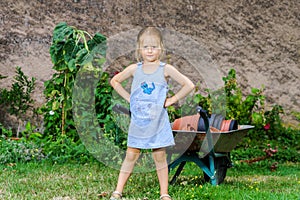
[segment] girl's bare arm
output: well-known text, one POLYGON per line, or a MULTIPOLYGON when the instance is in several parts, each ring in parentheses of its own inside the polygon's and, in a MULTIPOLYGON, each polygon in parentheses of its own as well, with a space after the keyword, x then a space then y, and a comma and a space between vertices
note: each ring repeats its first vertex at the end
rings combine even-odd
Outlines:
POLYGON ((124 69, 124 70, 113 77, 110 82, 111 85, 117 93, 127 101, 130 102, 130 96, 129 92, 127 92, 124 88, 121 83, 127 79, 134 75, 135 69, 136 71, 137 66, 136 64, 132 64, 124 69))
POLYGON ((175 103, 186 96, 193 90, 195 86, 192 82, 191 80, 181 73, 174 67, 171 65, 167 64, 165 67, 165 76, 171 78, 177 82, 182 86, 180 90, 173 96, 167 99, 165 103, 165 107, 167 107, 175 103))

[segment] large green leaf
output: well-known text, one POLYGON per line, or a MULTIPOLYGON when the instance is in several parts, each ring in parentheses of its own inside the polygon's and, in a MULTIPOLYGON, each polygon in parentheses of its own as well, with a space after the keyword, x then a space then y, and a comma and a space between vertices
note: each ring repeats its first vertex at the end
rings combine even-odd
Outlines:
POLYGON ((89 55, 88 55, 89 53, 87 49, 83 48, 84 49, 79 50, 76 55, 76 63, 80 65, 84 62, 82 61, 85 61, 89 55))
POLYGON ((74 29, 72 27, 68 26, 66 22, 62 22, 60 23, 54 28, 53 35, 53 43, 57 43, 58 42, 63 41, 68 38, 74 33, 74 29))
POLYGON ((81 65, 82 66, 87 65, 85 64, 90 63, 97 57, 99 57, 99 53, 100 54, 102 58, 106 55, 106 48, 107 50, 106 42, 106 37, 98 33, 96 33, 92 39, 87 42, 88 44, 89 51, 85 52, 86 51, 81 51, 77 53, 77 64, 81 65))
POLYGON ((69 61, 68 64, 68 69, 71 71, 69 72, 73 72, 76 68, 75 59, 73 59, 69 61))
POLYGON ((88 41, 88 44, 90 51, 93 51, 94 49, 103 56, 105 56, 106 48, 106 37, 99 33, 96 33, 92 39, 88 41), (96 48, 98 49, 95 49, 96 48))
POLYGON ((77 50, 77 46, 74 40, 68 40, 65 44, 63 48, 63 51, 64 59, 67 63, 68 62, 73 59, 75 58, 77 50))
POLYGON ((70 98, 66 99, 65 104, 66 102, 65 106, 65 110, 68 111, 72 109, 72 100, 73 99, 70 98))
POLYGON ((251 88, 251 92, 254 94, 258 94, 260 91, 260 89, 256 88, 251 88))
POLYGON ((67 69, 68 69, 68 65, 63 61, 65 60, 61 60, 56 63, 55 64, 53 67, 53 69, 57 70, 58 71, 63 71, 67 69))
MULTIPOLYGON (((54 64, 55 65, 65 58, 65 52, 69 52, 69 50, 74 48, 72 44, 73 39, 72 41, 70 38, 72 38, 74 34, 74 29, 69 26, 64 22, 60 22, 55 28, 53 32, 53 35, 52 44, 50 47, 50 51, 51 59, 54 64)), ((60 65, 59 69, 62 70, 60 65)), ((54 67, 55 70, 58 67, 54 67)), ((68 53, 67 56, 69 55, 68 53)))
POLYGON ((58 101, 54 101, 52 104, 52 109, 53 111, 57 110, 60 106, 60 103, 58 101))
POLYGON ((62 51, 62 47, 63 47, 62 45, 58 47, 56 44, 52 44, 50 47, 49 53, 50 51, 51 60, 53 64, 57 63, 60 59, 61 61, 63 57, 62 51))

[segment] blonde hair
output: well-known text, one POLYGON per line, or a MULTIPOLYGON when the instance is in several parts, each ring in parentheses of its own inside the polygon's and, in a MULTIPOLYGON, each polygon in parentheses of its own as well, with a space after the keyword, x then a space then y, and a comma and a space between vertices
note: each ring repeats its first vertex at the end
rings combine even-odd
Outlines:
POLYGON ((165 51, 164 47, 162 34, 160 30, 158 28, 154 27, 145 27, 138 33, 136 46, 136 50, 135 55, 138 62, 141 60, 140 47, 140 45, 142 41, 142 37, 145 35, 151 36, 153 37, 157 37, 159 41, 160 49, 161 47, 161 52, 159 58, 160 59, 162 59, 164 55, 165 51))

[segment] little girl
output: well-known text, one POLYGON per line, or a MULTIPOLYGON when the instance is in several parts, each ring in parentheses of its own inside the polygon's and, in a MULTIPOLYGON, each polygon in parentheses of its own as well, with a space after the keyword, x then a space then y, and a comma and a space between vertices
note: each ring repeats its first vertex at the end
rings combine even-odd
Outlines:
POLYGON ((125 99, 130 103, 131 119, 128 134, 128 139, 126 155, 121 168, 116 189, 112 195, 111 200, 121 199, 122 195, 123 189, 134 167, 135 163, 139 157, 141 149, 152 149, 152 154, 155 164, 160 187, 160 200, 170 200, 171 198, 168 194, 168 167, 166 159, 166 153, 165 148, 175 144, 166 108, 185 96, 193 90, 194 85, 187 77, 182 74, 171 65, 160 62, 164 51, 164 47, 161 33, 156 27, 147 27, 140 31, 137 38, 137 45, 136 54, 138 61, 142 61, 127 67, 120 73, 114 76, 111 81, 112 87, 125 99), (181 85, 181 88, 173 97, 167 98, 168 87, 166 79, 170 77, 181 85), (122 87, 121 83, 132 76, 131 95, 122 87))

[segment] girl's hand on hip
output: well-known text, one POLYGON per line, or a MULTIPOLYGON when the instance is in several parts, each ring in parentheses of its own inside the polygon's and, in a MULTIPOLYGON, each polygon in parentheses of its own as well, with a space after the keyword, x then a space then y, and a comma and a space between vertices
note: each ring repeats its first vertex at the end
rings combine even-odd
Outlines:
POLYGON ((166 99, 164 106, 164 107, 168 107, 172 105, 178 101, 179 100, 175 97, 177 96, 173 96, 171 97, 166 99))

